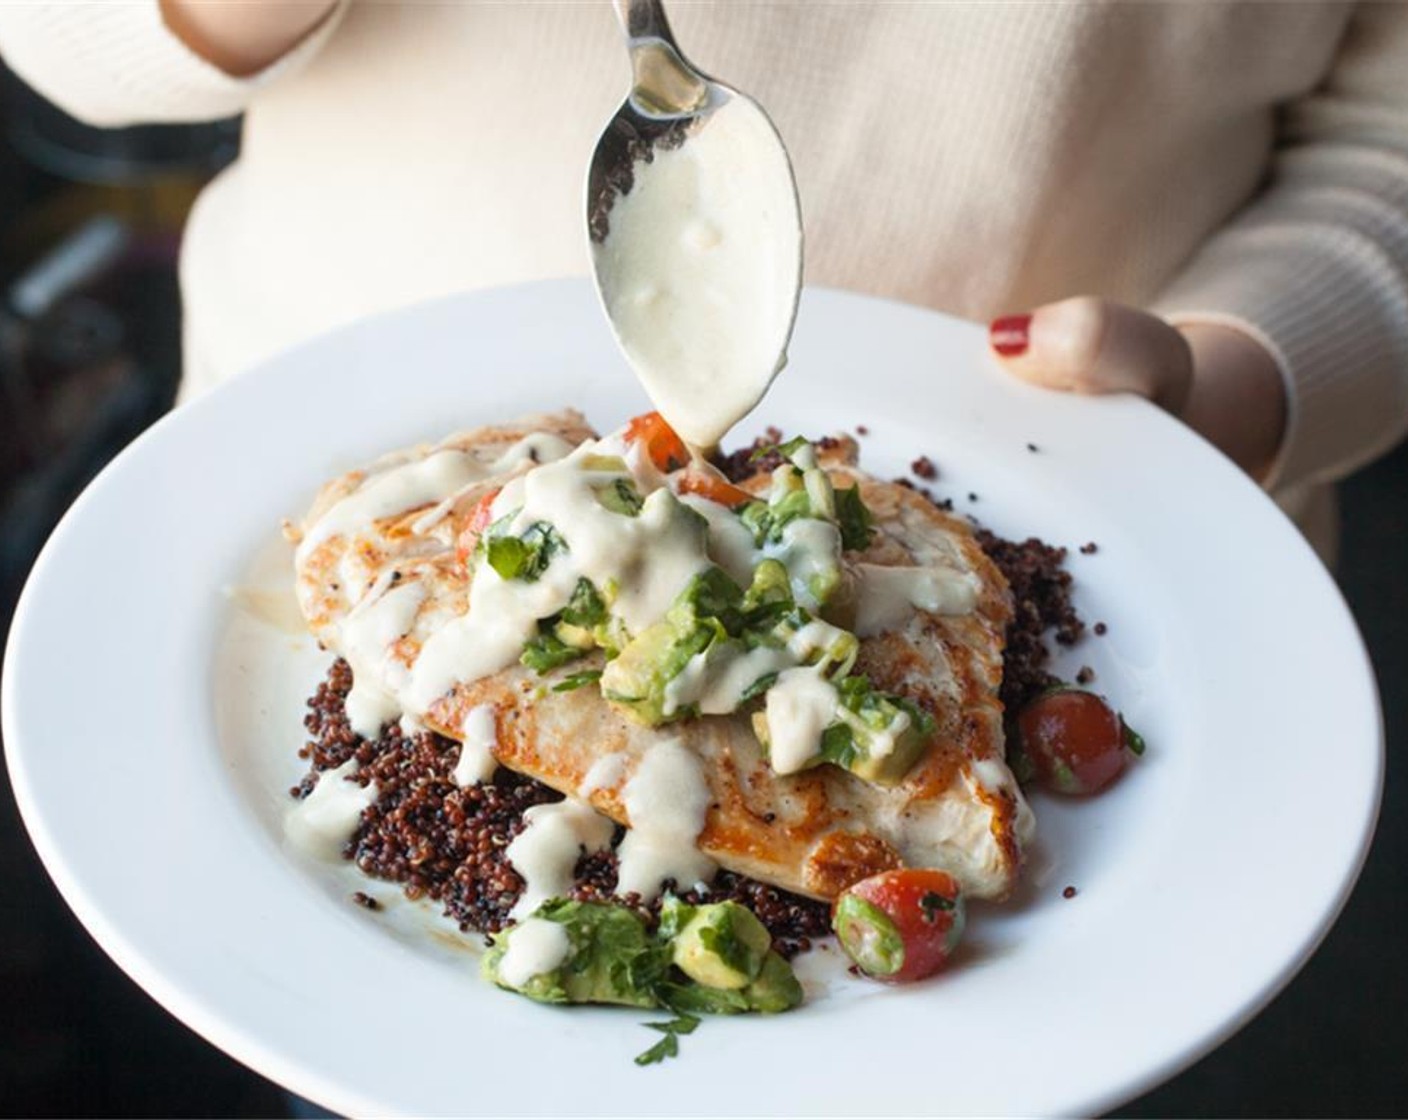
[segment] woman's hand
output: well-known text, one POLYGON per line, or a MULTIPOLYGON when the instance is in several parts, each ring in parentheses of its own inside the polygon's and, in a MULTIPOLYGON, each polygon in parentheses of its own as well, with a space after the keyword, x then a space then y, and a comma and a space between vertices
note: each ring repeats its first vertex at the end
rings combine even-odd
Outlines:
POLYGON ((1087 393, 1133 392, 1149 399, 1190 425, 1259 481, 1267 476, 1279 449, 1286 425, 1287 403, 1283 379, 1272 355, 1255 339, 1234 327, 1213 323, 1190 323, 1178 328, 1149 313, 1101 299, 1080 297, 1042 306, 1030 314, 997 318, 989 328, 993 349, 1009 371, 1030 382, 1050 388, 1087 393))
POLYGON ((231 76, 244 77, 263 69, 290 51, 319 25, 335 7, 335 0, 159 0, 162 17, 168 28, 194 52, 231 76))

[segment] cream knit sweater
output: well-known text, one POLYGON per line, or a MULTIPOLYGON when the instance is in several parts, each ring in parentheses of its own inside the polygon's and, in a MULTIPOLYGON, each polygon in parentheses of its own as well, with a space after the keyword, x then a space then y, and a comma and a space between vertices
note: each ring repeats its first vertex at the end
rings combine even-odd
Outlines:
MULTIPOLYGON (((1100 294, 1187 318, 1223 318, 1255 334, 1277 355, 1291 390, 1290 429, 1273 479, 1280 488, 1337 478, 1393 444, 1408 426, 1408 5, 1180 3, 670 3, 676 35, 697 65, 754 94, 772 113, 794 157, 806 221, 808 281, 866 291, 981 319, 1076 293, 1100 294)), ((206 189, 191 218, 183 254, 189 390, 203 388, 298 340, 372 312, 453 291, 586 272, 582 180, 594 137, 625 91, 628 69, 611 8, 601 3, 351 2, 285 59, 249 80, 234 80, 194 56, 163 26, 154 0, 39 4, 0 2, 0 52, 14 71, 71 113, 101 125, 247 114, 241 159, 206 189)))

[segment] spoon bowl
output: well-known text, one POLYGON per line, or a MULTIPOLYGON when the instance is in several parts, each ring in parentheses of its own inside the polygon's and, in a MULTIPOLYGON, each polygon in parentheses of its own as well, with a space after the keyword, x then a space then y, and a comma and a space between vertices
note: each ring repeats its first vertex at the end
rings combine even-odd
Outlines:
POLYGON ((701 73, 678 49, 659 0, 615 0, 632 66, 632 89, 601 134, 588 170, 587 223, 596 288, 618 343, 657 407, 688 442, 707 449, 756 404, 785 363, 801 285, 802 225, 794 174, 780 135, 761 107, 744 94, 701 73))

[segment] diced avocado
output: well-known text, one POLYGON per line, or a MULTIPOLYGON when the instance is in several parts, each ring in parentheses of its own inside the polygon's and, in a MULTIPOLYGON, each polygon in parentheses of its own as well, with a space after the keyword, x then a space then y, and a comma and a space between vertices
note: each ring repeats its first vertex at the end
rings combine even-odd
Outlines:
MULTIPOLYGON (((848 770, 867 781, 882 786, 898 785, 923 754, 933 732, 933 722, 928 713, 907 699, 878 692, 863 675, 852 675, 835 681, 838 702, 834 721, 827 724, 821 734, 816 762, 828 762, 848 770)), ((765 749, 770 748, 772 736, 766 709, 753 713, 752 724, 755 735, 765 749)))
MULTIPOLYGON (((851 736, 849 757, 844 760, 834 759, 865 780, 881 785, 894 785, 900 783, 922 754, 933 731, 933 719, 928 713, 908 699, 876 691, 864 675, 853 675, 837 683, 840 706, 838 715, 851 736)), ((824 735, 823 754, 828 753, 824 735)))
POLYGON ((606 472, 624 474, 628 474, 628 468, 624 459, 618 456, 595 454, 590 454, 583 457, 581 461, 581 468, 586 471, 606 472))
POLYGON ((872 755, 863 748, 857 752, 848 768, 859 777, 876 785, 891 786, 899 784, 918 760, 928 740, 911 722, 906 722, 903 728, 895 730, 893 747, 886 754, 872 755))
POLYGON ((554 636, 566 646, 583 651, 589 651, 597 647, 594 630, 573 625, 561 620, 554 628, 554 636))
POLYGON ((677 1011, 700 1014, 778 1013, 787 1011, 801 1004, 804 997, 803 990, 789 963, 773 950, 764 956, 757 978, 741 989, 715 988, 696 983, 665 982, 661 989, 661 999, 677 1011))
POLYGON ((660 1005, 656 993, 668 964, 668 953, 650 936, 642 918, 633 910, 621 905, 555 899, 541 905, 531 917, 560 925, 566 932, 571 946, 567 957, 555 967, 516 984, 506 981, 503 972, 504 960, 523 926, 513 926, 497 935, 481 966, 484 975, 496 984, 544 1003, 604 1003, 650 1008, 660 1005))
POLYGON ((731 990, 743 989, 756 980, 773 940, 766 928, 750 910, 734 901, 696 906, 693 914, 671 940, 672 962, 690 978, 707 987, 731 990))
POLYGON ((755 634, 773 631, 780 622, 795 610, 795 605, 788 570, 779 560, 769 558, 759 562, 754 569, 752 581, 744 595, 741 604, 746 630, 755 634))
POLYGON ((695 656, 707 650, 717 640, 728 640, 730 625, 742 626, 741 606, 745 593, 721 568, 709 567, 695 576, 678 596, 663 619, 636 635, 607 666, 601 681, 603 695, 634 719, 649 726, 695 714, 687 704, 667 710, 666 689, 695 656))
POLYGON ((774 950, 765 955, 759 974, 743 992, 749 1010, 764 1013, 778 1013, 787 1011, 801 1004, 804 997, 803 989, 790 964, 774 950))
POLYGON ((691 714, 687 707, 666 714, 666 687, 684 668, 694 656, 708 648, 716 635, 708 628, 699 625, 681 633, 678 627, 668 618, 649 627, 625 645, 617 657, 606 665, 601 680, 602 692, 605 698, 635 720, 648 726, 654 726, 670 719, 683 718, 691 714))
POLYGON ((603 507, 612 512, 625 516, 634 517, 638 515, 643 505, 643 500, 634 483, 627 478, 621 477, 593 487, 597 499, 603 507))
MULTIPOLYGON (((787 652, 801 664, 834 664, 833 672, 846 673, 854 661, 859 645, 855 635, 817 619, 794 602, 791 575, 780 560, 764 559, 756 566, 750 586, 744 591, 720 568, 712 566, 697 574, 677 597, 664 618, 628 641, 607 667, 601 681, 603 695, 637 721, 650 726, 696 714, 694 705, 667 696, 668 686, 687 669, 704 676, 690 685, 694 695, 702 695, 710 672, 761 646, 787 652), (709 657, 691 667, 693 659, 706 652, 709 657)), ((757 690, 745 693, 748 700, 761 693, 757 690)))
POLYGON ((606 644, 603 639, 609 616, 604 602, 592 583, 584 578, 580 578, 568 603, 557 616, 557 622, 551 629, 557 639, 567 646, 588 651, 606 644))

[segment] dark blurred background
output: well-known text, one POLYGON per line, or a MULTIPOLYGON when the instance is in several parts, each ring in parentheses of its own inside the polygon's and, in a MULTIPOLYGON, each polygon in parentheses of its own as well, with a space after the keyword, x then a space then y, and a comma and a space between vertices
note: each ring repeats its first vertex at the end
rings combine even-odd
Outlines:
MULTIPOLYGON (((60 514, 103 464, 172 405, 180 373, 180 314, 176 264, 181 224, 202 183, 237 154, 239 123, 100 131, 79 126, 31 94, 0 67, 0 649, 26 572, 60 514)), ((1402 448, 1343 486, 1344 535, 1338 578, 1368 642, 1383 693, 1389 746, 1388 783, 1377 841, 1352 901, 1316 957, 1268 1010, 1218 1051, 1175 1080, 1120 1110, 1135 1116, 1396 1116, 1408 1113, 1408 866, 1408 797, 1398 756, 1408 740, 1408 451, 1402 448)), ((61 901, 31 850, 4 776, 0 776, 0 1112, 15 1116, 283 1116, 297 1106, 281 1090, 195 1037, 129 981, 92 942, 61 901)), ((1334 781, 1335 743, 1325 743, 1323 780, 1334 781)), ((1188 968, 1191 962, 1150 960, 1150 970, 1188 968)), ((1265 743, 1267 766, 1276 766, 1276 743, 1265 743)))

